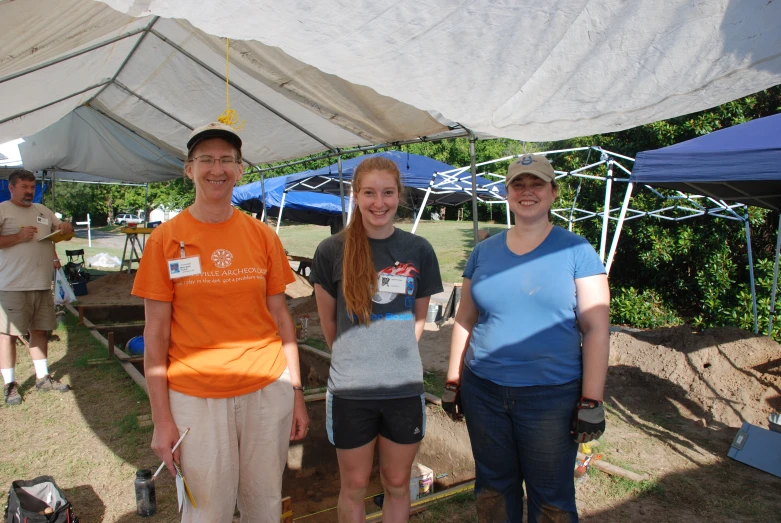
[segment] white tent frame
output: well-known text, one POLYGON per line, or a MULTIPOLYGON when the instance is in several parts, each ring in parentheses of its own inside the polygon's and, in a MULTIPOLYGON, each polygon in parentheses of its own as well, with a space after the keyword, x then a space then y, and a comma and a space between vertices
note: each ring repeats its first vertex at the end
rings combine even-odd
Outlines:
MULTIPOLYGON (((749 275, 752 298, 754 333, 758 333, 758 322, 757 301, 750 225, 747 206, 739 203, 729 203, 709 196, 689 195, 677 190, 675 196, 664 195, 650 185, 643 185, 656 196, 664 201, 683 202, 687 204, 674 203, 649 211, 642 211, 629 207, 635 184, 629 180, 632 171, 622 164, 620 160, 634 162, 634 158, 603 149, 598 146, 582 147, 535 152, 534 154, 545 156, 556 154, 591 150, 600 153, 600 160, 571 171, 555 171, 557 181, 568 176, 605 181, 604 211, 590 211, 576 207, 578 190, 571 206, 551 209, 552 214, 567 223, 568 229, 572 231, 572 224, 582 220, 598 218, 602 219, 599 253, 609 275, 624 222, 643 217, 652 217, 677 222, 705 215, 741 222, 744 226, 749 266, 749 275), (621 207, 609 208, 613 190, 613 183, 627 183, 621 207), (606 255, 607 240, 610 220, 614 220, 616 224, 609 250, 606 255), (586 172, 603 165, 607 165, 607 173, 596 175, 586 172), (682 211, 689 214, 681 216, 671 216, 664 214, 671 211, 682 211), (617 177, 613 174, 617 170, 622 171, 627 177, 617 177)), ((767 335, 771 336, 779 268, 779 257, 781 253, 781 217, 779 217, 778 236, 775 253, 775 260, 769 325, 767 335)), ((478 167, 510 161, 523 155, 518 154, 478 163, 478 167)), ((505 176, 485 171, 478 174, 484 177, 494 177, 500 180, 495 183, 503 183, 505 176)), ((511 227, 509 206, 505 200, 507 211, 507 229, 511 227)), ((460 168, 452 172, 457 174, 463 172, 468 168, 460 168)))

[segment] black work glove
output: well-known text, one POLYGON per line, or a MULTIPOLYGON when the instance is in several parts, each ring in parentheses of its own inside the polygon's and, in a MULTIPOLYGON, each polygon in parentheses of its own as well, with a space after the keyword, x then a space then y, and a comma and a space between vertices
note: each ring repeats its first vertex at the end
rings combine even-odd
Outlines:
POLYGON ((462 421, 464 417, 463 414, 463 409, 460 396, 460 390, 459 385, 453 382, 447 382, 445 386, 445 390, 442 395, 441 400, 443 410, 455 421, 462 421))
POLYGON ((606 429, 603 402, 583 397, 578 403, 573 413, 572 420, 572 428, 571 433, 576 443, 583 443, 597 439, 604 433, 606 429))

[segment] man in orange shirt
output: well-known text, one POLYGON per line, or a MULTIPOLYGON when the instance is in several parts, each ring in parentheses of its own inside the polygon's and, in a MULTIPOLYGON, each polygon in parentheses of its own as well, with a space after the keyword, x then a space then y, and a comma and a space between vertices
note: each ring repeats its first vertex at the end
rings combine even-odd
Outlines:
POLYGON ((237 501, 243 521, 278 523, 281 511, 281 485, 289 441, 304 438, 309 423, 303 396, 294 326, 286 305, 284 289, 294 278, 279 238, 266 225, 234 209, 230 203, 233 188, 242 175, 241 140, 233 129, 215 122, 195 130, 189 138, 185 173, 194 183, 197 192, 194 204, 149 235, 132 293, 145 299, 145 372, 155 426, 152 447, 174 475, 173 460, 180 464, 197 504, 197 509, 186 502, 182 522, 231 522, 237 501), (187 428, 190 432, 173 455, 172 447, 187 428))

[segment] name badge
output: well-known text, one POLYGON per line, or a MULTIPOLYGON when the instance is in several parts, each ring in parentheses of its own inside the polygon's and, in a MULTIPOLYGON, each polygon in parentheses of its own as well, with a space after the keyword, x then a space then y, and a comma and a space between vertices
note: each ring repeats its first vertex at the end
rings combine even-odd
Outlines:
POLYGON ((42 216, 38 216, 37 219, 38 224, 47 225, 49 224, 49 220, 46 218, 42 216))
POLYGON ((201 274, 200 256, 192 256, 190 257, 167 260, 168 271, 170 279, 175 279, 188 276, 192 276, 201 274))
POLYGON ((407 276, 384 274, 380 273, 378 279, 378 292, 389 292, 399 294, 405 294, 407 289, 407 276))

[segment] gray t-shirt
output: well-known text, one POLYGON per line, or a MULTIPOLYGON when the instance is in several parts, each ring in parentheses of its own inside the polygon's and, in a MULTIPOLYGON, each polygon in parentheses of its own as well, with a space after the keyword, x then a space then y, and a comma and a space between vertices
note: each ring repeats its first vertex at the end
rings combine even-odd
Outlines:
POLYGON ((374 263, 379 275, 390 274, 407 277, 404 293, 378 292, 373 298, 371 323, 362 326, 348 316, 342 288, 342 269, 344 233, 331 236, 320 244, 313 258, 311 281, 320 285, 336 300, 337 322, 328 387, 333 395, 349 399, 391 399, 415 396, 424 393, 421 359, 415 334, 415 300, 443 291, 438 261, 428 240, 396 228, 391 236, 381 240, 369 239, 374 263))

